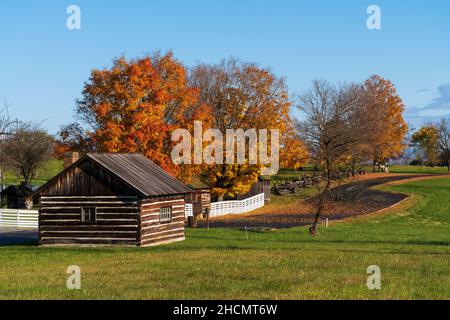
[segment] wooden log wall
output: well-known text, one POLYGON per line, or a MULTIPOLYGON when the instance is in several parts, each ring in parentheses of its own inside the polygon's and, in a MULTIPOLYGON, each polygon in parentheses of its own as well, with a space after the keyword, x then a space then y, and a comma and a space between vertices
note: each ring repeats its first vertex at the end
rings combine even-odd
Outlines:
POLYGON ((71 196, 75 195, 80 196, 131 196, 136 195, 136 191, 129 188, 121 181, 113 175, 101 167, 89 161, 84 161, 77 166, 69 168, 60 175, 54 178, 50 184, 42 189, 40 194, 50 196, 62 196, 66 195, 71 196))
POLYGON ((150 246, 184 240, 185 238, 184 227, 185 227, 184 196, 180 196, 178 197, 167 197, 143 201, 141 205, 140 214, 141 223, 140 236, 140 246, 150 246), (160 207, 172 207, 172 220, 169 222, 160 222, 160 207))
POLYGON ((41 206, 39 212, 39 236, 41 245, 76 244, 103 244, 139 245, 139 211, 138 198, 131 196, 41 196, 41 206), (96 223, 83 223, 81 220, 81 207, 97 207, 96 223))
POLYGON ((192 204, 193 206, 193 215, 195 216, 202 215, 205 208, 210 208, 211 206, 211 195, 209 190, 207 189, 198 189, 193 192, 187 195, 186 198, 186 202, 192 204))

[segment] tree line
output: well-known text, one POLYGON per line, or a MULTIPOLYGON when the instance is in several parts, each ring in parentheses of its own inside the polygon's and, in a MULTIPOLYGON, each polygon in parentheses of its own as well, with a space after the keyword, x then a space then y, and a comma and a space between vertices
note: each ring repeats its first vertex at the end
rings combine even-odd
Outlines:
POLYGON ((173 57, 171 52, 164 54, 158 52, 141 58, 129 60, 122 57, 114 60, 111 68, 93 71, 84 86, 81 97, 76 102, 76 121, 62 127, 58 135, 57 153, 62 154, 69 151, 85 152, 140 152, 186 183, 197 177, 212 187, 213 193, 220 198, 226 195, 232 196, 246 193, 261 173, 261 165, 240 164, 200 165, 176 165, 169 159, 174 143, 171 139, 171 132, 178 128, 193 130, 193 121, 202 121, 204 128, 215 128, 224 132, 228 129, 277 129, 281 132, 280 145, 280 166, 290 168, 298 168, 305 164, 310 157, 330 172, 337 162, 345 159, 355 167, 369 158, 375 164, 400 155, 403 149, 403 138, 407 128, 402 116, 404 107, 392 83, 376 75, 361 85, 353 84, 336 87, 316 80, 312 90, 298 97, 290 94, 284 78, 276 76, 270 69, 231 58, 216 64, 198 64, 190 69, 173 57), (296 106, 305 113, 307 119, 300 124, 291 114, 296 106))
POLYGON ((141 153, 169 172, 185 182, 189 182, 194 178, 199 178, 212 187, 213 192, 219 199, 226 195, 232 196, 246 193, 261 174, 262 166, 248 164, 228 164, 225 158, 223 164, 213 165, 202 164, 176 165, 171 160, 171 151, 177 142, 171 140, 171 133, 178 128, 193 131, 194 121, 201 121, 204 129, 213 128, 225 133, 227 129, 276 129, 280 130, 281 155, 281 165, 295 167, 303 165, 308 157, 308 153, 295 128, 291 113, 293 102, 289 94, 285 79, 277 76, 267 68, 230 58, 218 64, 200 64, 188 69, 169 52, 165 54, 155 53, 138 59, 128 60, 122 57, 114 60, 111 68, 92 71, 91 76, 84 86, 81 97, 76 102, 76 121, 63 127, 59 133, 57 152, 63 154, 69 151, 88 152, 137 152, 141 153))
MULTIPOLYGON (((3 165, 21 172, 26 182, 30 182, 40 164, 52 154, 47 151, 51 148, 56 156, 62 156, 71 151, 83 154, 90 152, 136 152, 141 153, 175 176, 187 183, 198 178, 210 186, 216 198, 245 194, 261 174, 262 166, 248 164, 225 164, 176 165, 171 160, 171 151, 176 141, 171 141, 171 133, 178 128, 193 131, 193 121, 202 121, 203 129, 214 128, 224 132, 228 129, 278 129, 280 133, 280 167, 298 169, 310 161, 330 179, 336 171, 349 170, 354 172, 363 164, 369 162, 374 166, 401 155, 405 147, 406 124, 403 118, 404 106, 392 82, 375 75, 363 83, 333 85, 324 81, 314 81, 311 88, 298 95, 294 95, 289 92, 285 79, 274 74, 270 69, 251 63, 232 58, 226 59, 217 64, 200 63, 192 67, 187 67, 169 52, 164 54, 157 52, 136 59, 116 58, 110 68, 92 70, 90 77, 85 83, 80 98, 75 101, 75 121, 63 126, 56 136, 55 141, 37 126, 4 119, 3 123, 11 122, 7 128, 1 137, 2 156, 0 160, 3 165), (292 115, 295 108, 301 111, 300 122, 292 115), (43 158, 24 159, 41 153, 43 158)), ((324 186, 325 195, 331 187, 331 182, 324 186)))

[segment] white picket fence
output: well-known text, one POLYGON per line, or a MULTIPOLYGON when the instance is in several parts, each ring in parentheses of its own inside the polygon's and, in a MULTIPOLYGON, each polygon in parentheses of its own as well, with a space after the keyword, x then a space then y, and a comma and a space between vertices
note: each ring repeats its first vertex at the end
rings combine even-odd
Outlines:
POLYGON ((5 209, 0 209, 0 227, 7 227, 30 228, 38 228, 38 210, 27 210, 5 209))
POLYGON ((265 203, 264 198, 264 193, 242 200, 238 200, 226 201, 211 203, 211 207, 210 216, 214 217, 221 216, 229 214, 240 214, 249 212, 257 209, 263 207, 265 203))
MULTIPOLYGON (((216 217, 221 216, 229 214, 240 214, 249 212, 265 206, 265 200, 264 193, 242 200, 236 200, 211 203, 210 217, 216 217)), ((185 204, 185 217, 193 216, 193 208, 192 204, 185 204)))
POLYGON ((193 205, 191 204, 185 204, 185 217, 188 217, 193 216, 193 205))

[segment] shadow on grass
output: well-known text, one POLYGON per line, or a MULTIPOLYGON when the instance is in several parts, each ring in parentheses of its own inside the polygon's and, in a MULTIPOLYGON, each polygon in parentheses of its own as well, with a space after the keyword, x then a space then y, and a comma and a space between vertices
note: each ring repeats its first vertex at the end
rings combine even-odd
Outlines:
MULTIPOLYGON (((408 245, 431 246, 450 246, 450 242, 446 241, 390 241, 368 240, 320 240, 312 239, 311 241, 305 240, 261 240, 257 240, 261 243, 271 243, 278 244, 276 243, 293 244, 324 244, 328 243, 351 244, 380 244, 403 245, 408 245)), ((209 237, 202 237, 190 236, 190 238, 205 239, 205 238, 209 239, 225 241, 256 241, 254 240, 244 240, 241 238, 231 238, 209 237)))
POLYGON ((37 230, 20 230, 12 228, 0 228, 0 247, 13 246, 38 246, 38 235, 37 230))
MULTIPOLYGON (((320 240, 316 239, 306 240, 301 239, 297 240, 278 240, 280 239, 268 240, 254 239, 246 240, 242 238, 223 238, 215 236, 210 237, 198 236, 189 236, 193 239, 228 241, 237 241, 241 244, 219 245, 215 245, 213 242, 200 247, 204 249, 227 250, 254 250, 266 248, 266 246, 275 245, 274 249, 287 250, 310 250, 304 245, 314 245, 339 244, 352 246, 353 245, 367 245, 371 246, 376 245, 382 245, 405 246, 409 247, 413 246, 434 247, 450 247, 450 241, 431 241, 408 240, 402 241, 388 240, 320 240)), ((406 251, 399 248, 380 248, 376 250, 369 250, 356 248, 346 249, 344 248, 340 249, 333 246, 328 249, 324 249, 315 247, 311 250, 319 252, 327 252, 331 251, 335 252, 356 253, 381 253, 400 254, 443 255, 450 255, 450 251, 406 251)), ((199 249, 194 245, 173 246, 171 249, 179 250, 186 249, 199 249)))

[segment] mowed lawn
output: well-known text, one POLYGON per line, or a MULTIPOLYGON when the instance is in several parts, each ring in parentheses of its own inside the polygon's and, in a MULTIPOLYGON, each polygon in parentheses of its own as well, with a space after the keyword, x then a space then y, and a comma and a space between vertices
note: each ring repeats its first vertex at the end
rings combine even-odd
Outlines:
POLYGON ((96 248, 72 249, 68 248, 8 247, 0 248, 0 299, 7 299, 198 299, 450 299, 450 177, 438 179, 417 181, 389 187, 392 191, 409 193, 415 195, 387 214, 361 218, 320 228, 320 236, 313 238, 307 235, 307 228, 298 228, 268 233, 261 233, 219 229, 187 231, 187 240, 180 243, 152 248, 96 248), (379 265, 382 273, 382 290, 369 290, 366 285, 369 265, 379 265), (81 290, 70 290, 66 289, 67 269, 71 265, 78 265, 81 269, 81 290))
POLYGON ((391 166, 390 168, 389 166, 389 171, 393 173, 408 173, 429 174, 448 174, 449 172, 447 167, 438 167, 440 166, 435 167, 421 166, 391 166))

